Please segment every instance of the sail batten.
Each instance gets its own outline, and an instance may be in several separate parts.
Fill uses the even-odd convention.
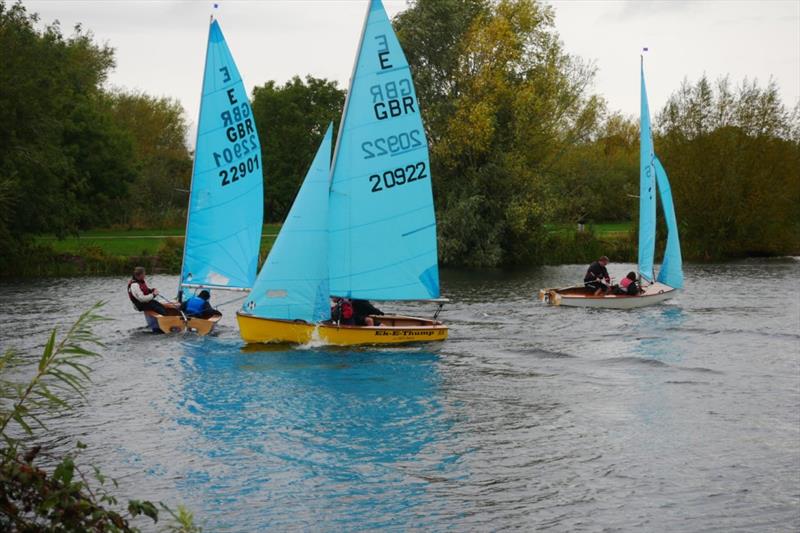
[[[260,143],[246,90],[218,22],[212,19],[209,30],[189,202],[180,286],[188,287],[250,288],[255,280],[263,219],[263,180]]]
[[[436,225],[432,194],[428,145],[411,74],[407,61],[380,0],[371,0],[360,41],[336,146],[331,178],[329,224],[329,274],[331,295],[372,300],[418,300],[439,297],[439,286],[436,244]]]

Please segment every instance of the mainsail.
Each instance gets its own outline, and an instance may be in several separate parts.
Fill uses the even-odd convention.
[[[263,183],[260,145],[249,101],[240,75],[217,21],[210,24],[189,205],[180,287],[251,288],[256,276],[263,217]]]
[[[677,221],[668,177],[659,159],[655,157],[654,162],[657,185],[667,228],[667,240],[662,264],[658,276],[658,281],[674,288],[679,289],[683,287],[682,259],[678,231]]]
[[[330,318],[328,279],[328,202],[332,132],[332,123],[326,133],[289,213],[249,296],[242,307],[244,311],[257,317],[293,320],[303,320],[312,324]]]
[[[640,275],[649,282],[654,280],[653,266],[654,262],[656,223],[656,180],[654,164],[655,157],[650,122],[650,118],[642,60],[641,71],[641,100],[640,123],[640,181],[639,224],[638,267]]]
[[[329,257],[330,291],[332,295],[379,300],[435,299],[439,293],[435,218],[427,142],[409,66],[380,0],[371,0],[365,22],[338,137],[332,172],[329,219]]]

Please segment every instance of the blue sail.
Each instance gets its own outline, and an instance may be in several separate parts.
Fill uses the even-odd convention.
[[[181,286],[200,286],[230,288],[250,288],[256,277],[263,218],[263,183],[260,145],[249,101],[242,80],[217,22],[213,21],[210,25],[189,204],[181,279]]]
[[[667,228],[667,240],[665,248],[664,257],[658,276],[658,281],[674,288],[679,289],[683,287],[682,260],[676,216],[668,177],[659,159],[655,157],[654,162],[658,190]]]
[[[329,251],[330,290],[332,295],[379,300],[427,299],[439,297],[439,280],[437,259],[436,228],[427,142],[409,66],[380,0],[371,0],[348,93],[334,158],[330,198],[329,228],[330,232]]]
[[[650,117],[642,63],[641,70],[641,103],[640,126],[640,181],[639,224],[638,267],[641,276],[648,281],[654,281],[653,265],[654,261],[656,226],[656,182],[654,164],[654,152],[650,121]]]
[[[304,321],[314,323],[330,317],[328,281],[328,202],[332,132],[332,123],[328,129],[285,221],[249,296],[243,305],[244,311],[259,317]]]

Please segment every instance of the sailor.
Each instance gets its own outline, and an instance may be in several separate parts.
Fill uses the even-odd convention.
[[[128,283],[127,288],[128,296],[135,308],[139,311],[151,310],[162,315],[166,315],[167,311],[162,304],[155,300],[159,293],[157,289],[148,287],[145,280],[145,269],[140,266],[136,266],[133,272],[132,278]]]
[[[585,288],[596,296],[609,291],[611,282],[609,274],[606,268],[609,262],[608,256],[603,256],[591,264],[588,269],[584,278],[584,282]]]
[[[620,293],[628,295],[638,295],[640,292],[640,287],[637,281],[637,277],[635,272],[629,272],[626,277],[621,280],[619,284]]]
[[[341,325],[355,325],[353,305],[351,301],[348,298],[332,297],[331,313],[331,317],[333,321]]]
[[[355,325],[366,326],[376,326],[380,325],[380,322],[368,315],[381,315],[385,314],[368,301],[366,300],[353,299],[352,303],[355,321]]]
[[[210,294],[208,290],[202,290],[199,294],[192,296],[190,299],[183,303],[182,308],[187,316],[203,318],[208,318],[214,315],[218,312],[211,305],[209,301],[210,297]]]

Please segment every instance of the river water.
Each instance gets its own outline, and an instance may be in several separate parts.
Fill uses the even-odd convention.
[[[377,349],[341,349],[273,347],[244,348],[233,318],[237,303],[228,303],[217,336],[204,338],[151,335],[127,301],[124,278],[63,279],[0,283],[1,348],[14,346],[35,355],[50,328],[66,326],[93,301],[107,300],[104,314],[113,319],[97,328],[106,346],[95,366],[89,397],[72,412],[49,419],[51,444],[68,450],[78,438],[90,446],[83,457],[120,481],[120,495],[186,504],[207,531],[414,529],[430,530],[681,531],[798,531],[800,520],[800,260],[785,259],[687,267],[685,291],[665,305],[633,311],[598,311],[546,307],[533,300],[538,287],[565,285],[581,277],[585,266],[547,267],[526,272],[442,272],[443,293],[453,301],[441,316],[451,327],[451,339],[438,345]],[[172,293],[177,278],[156,275],[150,284]],[[430,314],[431,307],[407,304],[390,309]],[[612,274],[619,278],[633,266],[611,264]]]

